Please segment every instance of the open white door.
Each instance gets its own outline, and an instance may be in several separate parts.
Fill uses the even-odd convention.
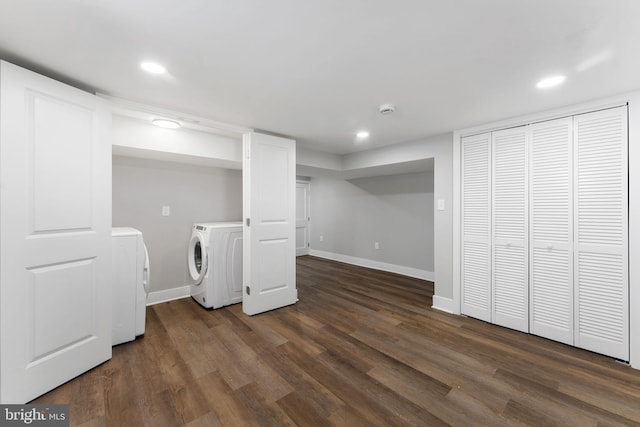
[[[289,139],[256,133],[248,133],[243,136],[243,214],[244,218],[243,283],[243,310],[246,314],[253,315],[295,303],[297,299],[295,264],[295,252],[296,212],[295,141]]]
[[[309,195],[310,183],[305,181],[297,181],[296,184],[296,256],[309,255],[309,245],[310,199]]]
[[[25,403],[109,359],[111,355],[111,145],[110,137],[111,115],[104,101],[90,94],[4,62],[0,63],[0,256],[0,400],[3,404]]]

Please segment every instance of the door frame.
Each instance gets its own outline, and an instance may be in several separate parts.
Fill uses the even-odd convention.
[[[296,179],[296,189],[299,184],[306,185],[307,189],[305,195],[306,193],[306,200],[305,200],[307,216],[306,225],[306,238],[307,246],[300,252],[304,253],[299,253],[296,247],[296,256],[309,255],[310,251],[310,189],[310,181],[300,179]],[[297,229],[297,219],[296,217],[296,231]],[[297,217],[297,211],[296,214]]]

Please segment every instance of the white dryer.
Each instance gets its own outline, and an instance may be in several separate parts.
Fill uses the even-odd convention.
[[[242,223],[238,221],[233,222],[194,223],[188,249],[188,268],[191,281],[191,297],[206,308],[217,308],[241,302],[242,298],[242,273],[243,239]]]
[[[148,254],[143,239],[142,233],[137,229],[126,227],[113,227],[112,233],[113,269],[112,306],[112,346],[134,340],[136,336],[144,334],[146,319],[146,299],[149,288],[150,271]]]

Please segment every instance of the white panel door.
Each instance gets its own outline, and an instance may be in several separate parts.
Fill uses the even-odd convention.
[[[462,287],[462,313],[486,321],[491,321],[491,230],[491,195],[490,191],[491,185],[490,151],[491,139],[490,133],[462,138],[462,263],[461,267]]]
[[[295,141],[288,139],[256,133],[248,133],[243,136],[243,205],[244,221],[243,311],[247,314],[251,315],[293,304],[297,301],[295,262],[296,197],[295,158]]]
[[[309,195],[310,183],[298,181],[296,184],[296,256],[307,255],[309,254],[309,229],[310,215],[309,211],[310,199]]]
[[[627,107],[617,108],[574,116],[575,240],[575,345],[580,347],[625,360],[629,360],[628,259],[628,178],[627,155]]]
[[[528,128],[523,126],[492,133],[492,183],[492,235],[493,239],[492,268],[492,313],[493,323],[525,332],[529,332],[528,241],[528,203],[527,150]]]
[[[89,94],[1,61],[0,66],[0,231],[0,375],[1,379],[0,398],[2,403],[25,403],[109,359],[111,355],[111,170],[110,112],[103,101]]]
[[[530,125],[530,286],[530,332],[534,334],[573,345],[573,281],[572,176],[572,118],[564,118]]]

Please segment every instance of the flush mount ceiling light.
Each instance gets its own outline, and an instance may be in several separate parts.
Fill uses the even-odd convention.
[[[176,121],[164,119],[156,119],[152,120],[152,122],[156,126],[168,129],[176,129],[181,127],[180,123]]]
[[[539,81],[536,85],[536,88],[541,89],[545,89],[557,86],[561,84],[566,80],[566,76],[562,75],[554,75],[556,76],[551,76],[543,79]]]
[[[395,110],[395,106],[392,104],[383,104],[379,106],[379,112],[384,115],[393,113]]]
[[[356,137],[359,139],[365,139],[369,137],[369,132],[364,130],[362,131],[357,132]]]
[[[164,74],[166,71],[165,67],[160,64],[153,62],[142,62],[140,65],[141,68],[147,72],[153,74]]]

